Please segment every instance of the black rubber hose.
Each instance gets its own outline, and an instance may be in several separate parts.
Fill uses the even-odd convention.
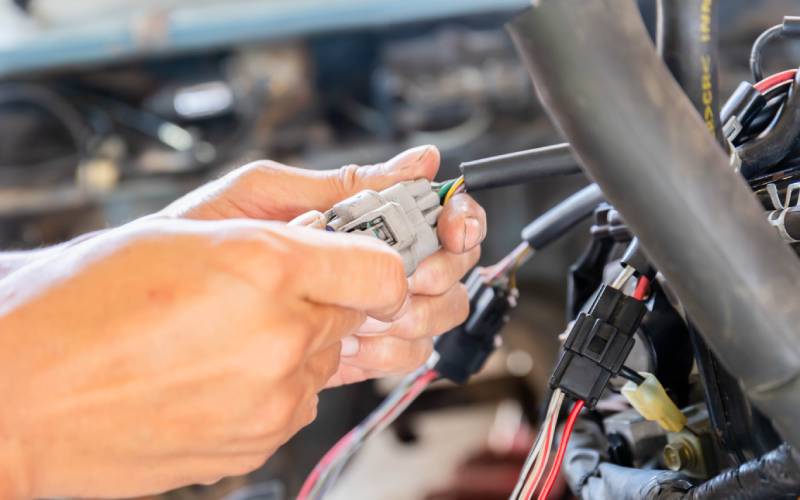
[[[575,193],[547,211],[523,228],[521,236],[534,249],[542,248],[565,233],[584,219],[591,215],[596,207],[605,200],[603,194],[597,184],[592,184]]]
[[[718,4],[720,0],[658,0],[658,32],[657,45],[664,61],[676,80],[683,89],[700,114],[708,129],[721,144],[725,144],[720,121],[720,100],[718,86]]]
[[[584,167],[642,242],[657,269],[665,275],[705,339],[727,369],[741,379],[749,398],[775,423],[785,440],[800,446],[800,319],[800,302],[794,300],[800,281],[800,267],[797,258],[766,222],[762,208],[742,178],[731,169],[727,158],[654,50],[634,3],[624,0],[540,0],[508,26],[546,109],[567,139]]]
[[[746,178],[751,178],[766,171],[776,165],[788,155],[800,136],[800,86],[800,70],[794,78],[793,86],[785,102],[783,112],[774,127],[763,137],[746,143],[736,150],[741,161],[740,172]]]
[[[538,178],[582,173],[581,169],[573,155],[569,144],[563,143],[529,150],[516,152],[467,162],[461,164],[460,169],[464,177],[464,181],[467,191],[472,192],[479,190],[521,184]]]

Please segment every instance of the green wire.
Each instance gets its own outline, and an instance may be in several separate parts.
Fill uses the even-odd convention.
[[[444,183],[439,190],[438,195],[439,196],[441,201],[443,201],[447,193],[452,186],[456,181],[458,179],[453,179]]]

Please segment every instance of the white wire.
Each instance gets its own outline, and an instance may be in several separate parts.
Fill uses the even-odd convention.
[[[539,483],[544,476],[544,472],[551,453],[559,413],[563,404],[564,396],[563,392],[557,389],[557,401],[553,409],[552,414],[548,415],[546,432],[547,434],[547,440],[542,451],[537,458],[536,462],[532,470],[532,474],[527,477],[523,493],[527,491],[534,492],[538,486]],[[519,497],[524,499],[524,496]]]
[[[510,500],[516,500],[520,498],[523,491],[523,487],[528,480],[531,470],[535,470],[535,464],[539,463],[545,443],[545,437],[549,428],[553,427],[557,420],[557,417],[564,398],[564,393],[559,389],[555,389],[549,402],[545,418],[535,441],[522,469],[517,483],[510,497]]]

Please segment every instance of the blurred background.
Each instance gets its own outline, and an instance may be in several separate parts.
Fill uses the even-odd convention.
[[[58,242],[97,228],[120,224],[156,210],[198,185],[249,161],[265,158],[315,170],[384,161],[407,147],[431,143],[441,148],[443,161],[440,178],[455,177],[459,162],[559,142],[501,25],[528,2],[521,0],[74,0],[0,0],[0,249],[29,248]],[[521,274],[522,299],[500,349],[483,374],[466,386],[434,385],[394,427],[364,448],[331,496],[340,499],[506,499],[530,442],[542,391],[564,323],[565,271],[580,254],[588,237],[585,225],[537,257]],[[323,393],[318,420],[281,449],[261,471],[206,487],[190,487],[159,497],[174,499],[291,499],[311,467],[330,445],[369,412],[391,385],[391,381],[361,384]],[[537,184],[477,195],[489,214],[489,232],[482,261],[495,262],[517,243],[523,224],[587,181],[577,178],[546,179]],[[797,4],[792,0],[728,0],[722,4],[722,95],[748,76],[747,60],[752,39]],[[644,19],[653,27],[654,1],[639,1]]]

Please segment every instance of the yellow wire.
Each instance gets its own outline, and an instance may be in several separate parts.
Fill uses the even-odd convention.
[[[517,289],[517,272],[522,263],[522,262],[527,255],[532,252],[532,248],[528,246],[521,252],[515,260],[514,264],[509,276],[509,284],[511,289]]]
[[[463,185],[464,181],[464,177],[462,176],[456,180],[448,191],[444,198],[443,205],[448,203],[455,194],[459,187]]]

